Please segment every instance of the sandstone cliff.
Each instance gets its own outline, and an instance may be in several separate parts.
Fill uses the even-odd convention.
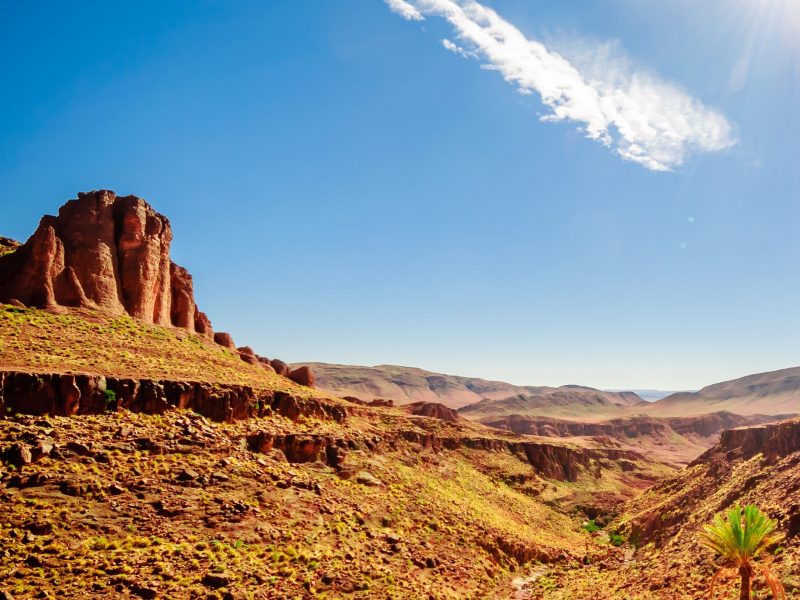
[[[148,324],[180,328],[203,337],[229,349],[237,349],[228,333],[213,331],[209,318],[199,309],[195,300],[192,276],[188,270],[170,261],[172,230],[168,219],[154,210],[145,200],[135,196],[118,196],[108,189],[79,194],[60,208],[57,216],[44,216],[34,234],[22,245],[7,238],[0,238],[0,304],[44,309],[56,313],[82,309],[114,317],[126,315]],[[270,372],[275,371],[301,385],[314,387],[314,373],[307,367],[279,371],[274,365],[287,365],[276,359],[270,361],[249,349],[238,353],[242,360]]]
[[[171,228],[168,219],[157,212],[143,199],[133,196],[118,197],[113,191],[101,190],[81,194],[61,207],[57,216],[44,216],[33,236],[15,251],[0,257],[0,301],[9,302],[17,301],[29,306],[57,310],[61,307],[76,307],[97,309],[113,314],[126,314],[149,323],[178,326],[213,339],[210,322],[195,306],[191,274],[170,261]]]

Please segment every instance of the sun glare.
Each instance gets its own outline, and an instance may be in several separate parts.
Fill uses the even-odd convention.
[[[800,44],[800,0],[739,0],[740,6],[750,19],[752,27],[757,28],[759,34],[772,35],[779,35],[783,41],[796,45]]]

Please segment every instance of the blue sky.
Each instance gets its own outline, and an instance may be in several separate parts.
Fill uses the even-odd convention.
[[[544,2],[525,0],[484,0],[460,23],[443,5],[468,6],[466,0],[409,0],[421,20],[408,20],[381,0],[292,0],[221,2],[0,2],[0,76],[0,234],[26,240],[42,216],[82,190],[104,188],[144,197],[173,221],[173,258],[194,273],[197,299],[216,327],[270,357],[361,364],[391,363],[530,384],[578,383],[602,387],[692,388],[748,373],[798,365],[800,328],[800,185],[800,11],[792,0]],[[528,45],[491,46],[499,33],[515,32],[542,51],[534,61]],[[499,15],[487,39],[484,7]],[[564,117],[559,122],[541,121],[556,109]],[[554,85],[565,94],[556,100],[546,95]]]

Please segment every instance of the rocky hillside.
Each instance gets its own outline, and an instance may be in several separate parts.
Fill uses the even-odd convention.
[[[318,387],[338,395],[349,395],[365,399],[380,398],[392,399],[397,405],[418,402],[437,402],[451,408],[475,407],[462,411],[465,417],[476,418],[494,414],[581,414],[585,411],[592,415],[599,410],[615,413],[627,407],[640,405],[644,401],[635,394],[628,392],[604,392],[591,388],[571,385],[558,388],[530,386],[516,386],[508,383],[467,377],[440,374],[415,368],[389,365],[370,367],[321,363],[301,363],[313,369]]]
[[[726,411],[744,415],[764,414],[768,415],[791,414],[800,414],[800,367],[750,375],[737,379],[708,386],[694,393],[685,392],[674,394],[653,403],[647,409],[647,413],[655,415],[687,415]]]
[[[735,501],[755,501],[780,521],[789,538],[774,558],[789,591],[797,588],[800,474],[800,421],[723,431],[719,443],[681,471],[675,468],[710,446],[723,428],[773,419],[774,409],[761,416],[699,410],[679,418],[658,413],[715,404],[702,398],[755,399],[791,398],[794,373],[766,374],[661,401],[654,415],[632,416],[649,408],[637,394],[577,387],[527,387],[390,366],[367,368],[315,364],[320,390],[309,365],[289,365],[236,345],[197,309],[190,273],[170,261],[171,229],[168,220],[139,198],[103,191],[80,195],[43,222],[25,245],[0,237],[0,538],[0,600],[12,598],[451,598],[698,598],[713,564],[696,546],[697,528]]]
[[[797,493],[800,488],[800,420],[724,431],[717,444],[688,466],[629,501],[606,528],[628,541],[619,551],[610,553],[598,564],[579,570],[568,570],[552,576],[559,592],[542,594],[548,598],[587,597],[593,587],[598,598],[706,598],[709,581],[717,568],[709,551],[699,546],[698,534],[703,524],[709,523],[714,515],[736,503],[745,504],[753,503],[779,522],[779,529],[787,537],[764,557],[779,574],[789,598],[796,598],[800,593],[800,506]],[[754,597],[765,598],[763,581]]]
[[[512,593],[514,573],[533,564],[565,565],[605,552],[604,544],[593,542],[579,526],[586,512],[603,512],[670,471],[630,451],[499,433],[427,406],[415,411],[436,416],[324,400],[283,402],[279,394],[256,398],[249,416],[223,424],[175,406],[141,403],[135,394],[77,417],[13,414],[17,409],[43,413],[47,407],[19,402],[20,381],[3,391],[15,410],[0,423],[0,500],[4,509],[0,533],[5,542],[0,557],[0,594],[13,598],[48,597],[232,598],[245,591],[250,598],[339,597],[368,598],[502,598]],[[106,380],[107,389],[125,390],[124,382]],[[166,399],[182,397],[179,390],[164,393]],[[84,388],[89,399],[103,395]]]

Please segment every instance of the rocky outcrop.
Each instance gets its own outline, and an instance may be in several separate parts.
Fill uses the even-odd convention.
[[[190,409],[213,420],[229,422],[272,413],[280,414],[290,419],[313,418],[343,422],[349,415],[345,407],[318,399],[300,398],[284,392],[258,391],[248,386],[107,377],[93,375],[39,374],[0,371],[0,414],[23,414],[68,416],[79,414],[98,414],[123,408],[136,412],[159,414],[171,408]]]
[[[631,439],[647,436],[658,438],[667,438],[671,435],[677,434],[694,438],[708,439],[707,445],[711,445],[722,431],[728,428],[776,421],[781,417],[761,415],[743,416],[725,412],[720,412],[686,417],[654,417],[645,415],[591,422],[576,421],[544,417],[517,415],[484,418],[480,422],[485,425],[519,434],[547,437],[566,437],[581,436],[598,438],[603,437],[620,440]]]
[[[242,360],[249,363],[254,365],[258,365],[259,363],[258,359],[253,349],[247,346],[244,346],[237,349],[239,355]]]
[[[276,449],[281,451],[290,463],[298,463],[321,462],[338,469],[343,465],[347,454],[348,442],[342,439],[335,439],[330,436],[297,434],[279,435],[261,431],[252,434],[247,437],[247,444],[249,449],[254,452],[267,454]]]
[[[746,426],[770,423],[787,419],[796,416],[792,414],[782,415],[740,415],[725,411],[684,417],[665,418],[665,420],[674,431],[681,435],[692,435],[707,438],[719,435],[723,430]]]
[[[225,332],[215,332],[213,338],[215,343],[224,347],[228,348],[232,350],[236,350],[236,346],[232,337],[229,333]]]
[[[6,255],[11,253],[17,250],[21,245],[20,243],[13,239],[0,236],[0,256]]]
[[[284,361],[277,359],[270,360],[270,364],[278,375],[285,376],[289,374],[290,370],[288,366]]]
[[[315,383],[315,378],[311,369],[307,366],[302,366],[290,371],[287,376],[291,380],[300,385],[310,387],[314,387]]]
[[[265,370],[272,373],[275,373],[274,367],[273,369],[268,358],[260,356],[257,356],[257,359],[260,366]]]
[[[60,207],[57,216],[43,216],[36,231],[26,243],[13,252],[0,256],[0,302],[18,301],[28,306],[57,310],[62,307],[76,307],[96,309],[115,315],[125,314],[148,323],[181,327],[213,339],[210,321],[195,305],[191,275],[186,270],[170,261],[172,232],[168,219],[157,212],[143,199],[133,196],[118,197],[113,191],[101,190],[82,194]]]
[[[457,412],[439,403],[427,402],[418,402],[403,406],[404,410],[413,415],[434,418],[444,421],[453,423],[457,422],[460,418]]]
[[[573,421],[543,417],[536,417],[520,415],[510,415],[506,417],[491,417],[480,420],[485,425],[519,434],[532,435],[547,437],[600,436],[619,437],[637,437],[641,435],[666,434],[668,430],[668,426],[656,419],[648,417],[625,419],[616,419],[608,421],[590,422]]]
[[[582,470],[589,470],[598,473],[603,461],[617,461],[621,460],[640,461],[645,460],[640,454],[630,451],[610,449],[596,449],[574,448],[569,446],[529,441],[513,441],[501,438],[481,437],[450,437],[409,430],[401,432],[401,437],[407,441],[419,444],[422,448],[435,451],[448,450],[456,450],[460,448],[493,452],[509,452],[531,465],[538,474],[549,479],[573,482],[577,480]]]
[[[748,459],[761,453],[767,463],[773,463],[795,452],[800,451],[800,419],[794,419],[780,423],[758,426],[732,429],[723,431],[718,444],[702,455],[691,465],[707,463],[713,460],[716,455],[724,454],[728,460]]]
[[[23,246],[7,238],[0,238],[0,303],[62,311],[69,308],[91,309],[114,315],[127,315],[147,323],[182,328],[212,340],[229,349],[236,350],[232,337],[227,333],[214,334],[208,315],[199,310],[195,301],[192,276],[188,271],[170,260],[172,232],[168,219],[154,210],[146,201],[135,196],[118,196],[108,189],[79,194],[60,208],[57,216],[45,216],[30,239]],[[314,375],[308,367],[291,372],[285,362],[276,361],[271,365],[275,371],[302,385],[314,386]],[[243,347],[238,350],[241,359],[255,366],[263,363],[249,347]]]

